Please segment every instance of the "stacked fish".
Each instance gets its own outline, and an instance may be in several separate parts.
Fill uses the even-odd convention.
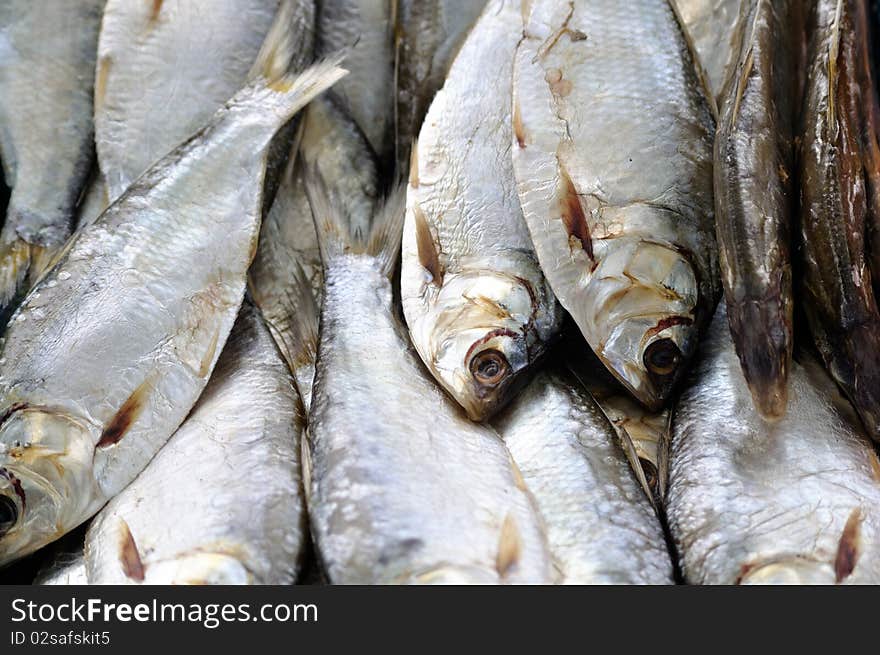
[[[875,82],[880,55],[880,5],[864,0],[448,0],[8,0],[0,6],[0,149],[5,177],[0,260],[0,562],[7,577],[49,584],[533,583],[600,584],[879,583],[880,558],[880,383],[880,106]]]

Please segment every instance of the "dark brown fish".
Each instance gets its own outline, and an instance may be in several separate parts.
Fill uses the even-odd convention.
[[[799,45],[803,36],[800,1],[794,0],[752,0],[740,17],[742,37],[736,70],[722,95],[715,147],[715,197],[720,266],[732,336],[756,408],[763,417],[776,420],[786,412],[788,375],[791,364],[793,291],[789,242],[793,194],[795,96],[797,85]]]
[[[863,87],[867,18],[865,0],[818,0],[808,20],[807,75],[801,129],[800,169],[802,202],[800,236],[803,253],[802,287],[803,303],[814,340],[831,375],[848,395],[872,438],[880,439],[880,315],[872,289],[872,279],[866,248],[866,230],[873,212],[872,177],[866,170],[865,118],[872,89]]]

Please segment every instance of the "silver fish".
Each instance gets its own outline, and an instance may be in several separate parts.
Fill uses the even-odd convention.
[[[404,312],[414,346],[433,375],[475,421],[486,419],[502,407],[523,383],[560,329],[563,315],[541,270],[517,198],[510,156],[510,89],[512,57],[523,31],[519,4],[510,0],[492,0],[471,32],[453,64],[444,88],[436,95],[421,131],[410,174],[402,252],[401,293]],[[474,74],[489,69],[492,74]]]
[[[221,106],[243,85],[282,2],[278,0],[172,0],[150,2],[123,0],[108,0],[101,29],[95,91],[95,127],[98,157],[111,202],[120,196],[148,167],[202,127]],[[300,70],[311,60],[314,17],[314,0],[295,0],[291,5],[296,13],[294,24],[300,26],[296,36],[304,41],[295,56],[300,60],[291,64],[293,70]]]
[[[347,49],[346,66],[352,73],[335,88],[330,95],[336,97],[365,134],[371,146],[385,167],[392,161],[394,145],[393,133],[394,123],[394,6],[397,0],[321,0],[318,8],[316,53],[320,56],[327,56],[342,49]]]
[[[487,0],[399,0],[396,15],[395,71],[397,80],[395,126],[398,169],[404,171],[410,156],[410,151],[434,96],[444,83],[449,68],[464,40],[484,8]]]
[[[453,583],[547,582],[552,579],[551,561],[539,512],[504,444],[492,429],[469,421],[428,376],[407,341],[405,330],[395,315],[389,275],[395,264],[403,204],[392,199],[379,214],[366,244],[348,235],[322,183],[312,180],[309,187],[326,273],[316,376],[309,418],[310,483],[309,509],[314,537],[329,578],[333,583]]]
[[[78,234],[13,315],[0,350],[0,501],[8,518],[0,531],[0,564],[24,555],[80,524],[135,478],[184,419],[206,384],[235,319],[244,294],[246,273],[256,248],[263,201],[262,190],[270,142],[300,108],[346,73],[333,63],[323,63],[300,75],[268,80],[260,75],[232,98],[198,134],[154,165],[93,223]]]
[[[0,4],[0,151],[6,183],[12,190],[0,239],[0,308],[4,308],[33,284],[72,232],[76,205],[87,179],[94,154],[92,115],[92,101],[98,33],[104,0],[81,0],[69,2],[50,0],[6,0]]]
[[[96,516],[85,538],[85,559],[88,578],[94,584],[291,584],[296,581],[306,541],[305,509],[301,486],[299,437],[304,419],[300,402],[288,370],[256,308],[246,300],[209,383],[190,415],[143,472]]]
[[[785,417],[770,425],[754,409],[727,326],[726,309],[721,306],[703,344],[702,353],[676,409],[673,425],[672,454],[667,508],[672,532],[681,555],[684,576],[691,583],[711,584],[880,583],[880,463],[851,408],[813,357],[805,352],[792,365],[790,373],[789,409]]]
[[[534,494],[546,524],[550,548],[564,584],[668,584],[672,582],[672,565],[660,524],[651,506],[639,487],[618,444],[614,431],[600,408],[575,377],[560,364],[550,370],[539,373],[530,384],[493,423],[501,435],[521,471],[527,487]]]
[[[712,177],[714,123],[711,109],[674,11],[666,0],[634,0],[623,9],[617,0],[535,0],[514,65],[513,158],[521,204],[542,268],[562,305],[570,312],[590,346],[615,376],[645,405],[655,411],[664,404],[696,346],[699,334],[710,318],[720,292],[715,241]]]

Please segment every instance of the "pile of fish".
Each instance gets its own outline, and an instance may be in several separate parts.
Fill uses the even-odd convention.
[[[630,0],[6,0],[0,7],[0,153],[4,175],[0,260],[0,579],[48,584],[381,584],[404,583],[655,584],[880,583],[880,372],[880,3],[867,0]]]

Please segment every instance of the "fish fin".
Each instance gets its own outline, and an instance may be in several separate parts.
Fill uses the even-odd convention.
[[[365,246],[360,240],[360,235],[352,235],[346,226],[348,222],[341,204],[332,200],[325,181],[316,164],[306,164],[303,168],[303,177],[307,196],[314,221],[321,258],[325,269],[332,260],[342,255],[348,250],[363,252]]]
[[[143,582],[145,575],[145,567],[143,563],[135,541],[128,525],[124,520],[120,519],[120,530],[119,559],[124,573],[126,577],[137,582]]]
[[[263,78],[271,83],[282,79],[287,73],[301,71],[308,62],[305,57],[307,56],[306,49],[297,37],[302,31],[295,26],[299,15],[296,6],[299,0],[282,0],[277,10],[272,23],[249,73],[249,79]]]
[[[295,364],[314,364],[317,357],[317,348],[319,332],[319,310],[317,301],[308,276],[298,261],[294,261],[294,270],[292,278],[290,306],[295,309],[291,322],[291,329],[294,346],[294,352],[289,354]]]
[[[500,532],[498,550],[496,557],[496,569],[501,578],[505,578],[516,565],[520,559],[522,546],[520,534],[515,521],[512,515],[508,514],[503,521]]]
[[[5,242],[0,248],[0,309],[4,310],[14,303],[24,291],[31,266],[32,254],[30,244],[20,238],[16,238],[11,241]]]
[[[851,513],[846,523],[839,543],[834,565],[836,580],[838,584],[851,574],[855,568],[859,557],[861,524],[863,519],[861,509],[857,507]]]
[[[391,190],[375,211],[366,251],[380,262],[381,267],[385,274],[390,277],[395,267],[400,248],[405,212],[406,184],[400,180]]]
[[[325,268],[332,259],[347,252],[369,254],[377,259],[386,275],[390,275],[394,267],[399,249],[403,223],[405,186],[399,182],[375,211],[369,235],[364,235],[358,230],[353,231],[346,227],[349,223],[341,204],[333,199],[319,170],[314,165],[305,167],[304,175],[306,191],[312,211],[322,258]]]
[[[438,287],[443,286],[444,272],[439,256],[438,248],[435,242],[426,218],[418,203],[413,202],[413,214],[418,256],[421,266],[430,273],[434,285]]]

